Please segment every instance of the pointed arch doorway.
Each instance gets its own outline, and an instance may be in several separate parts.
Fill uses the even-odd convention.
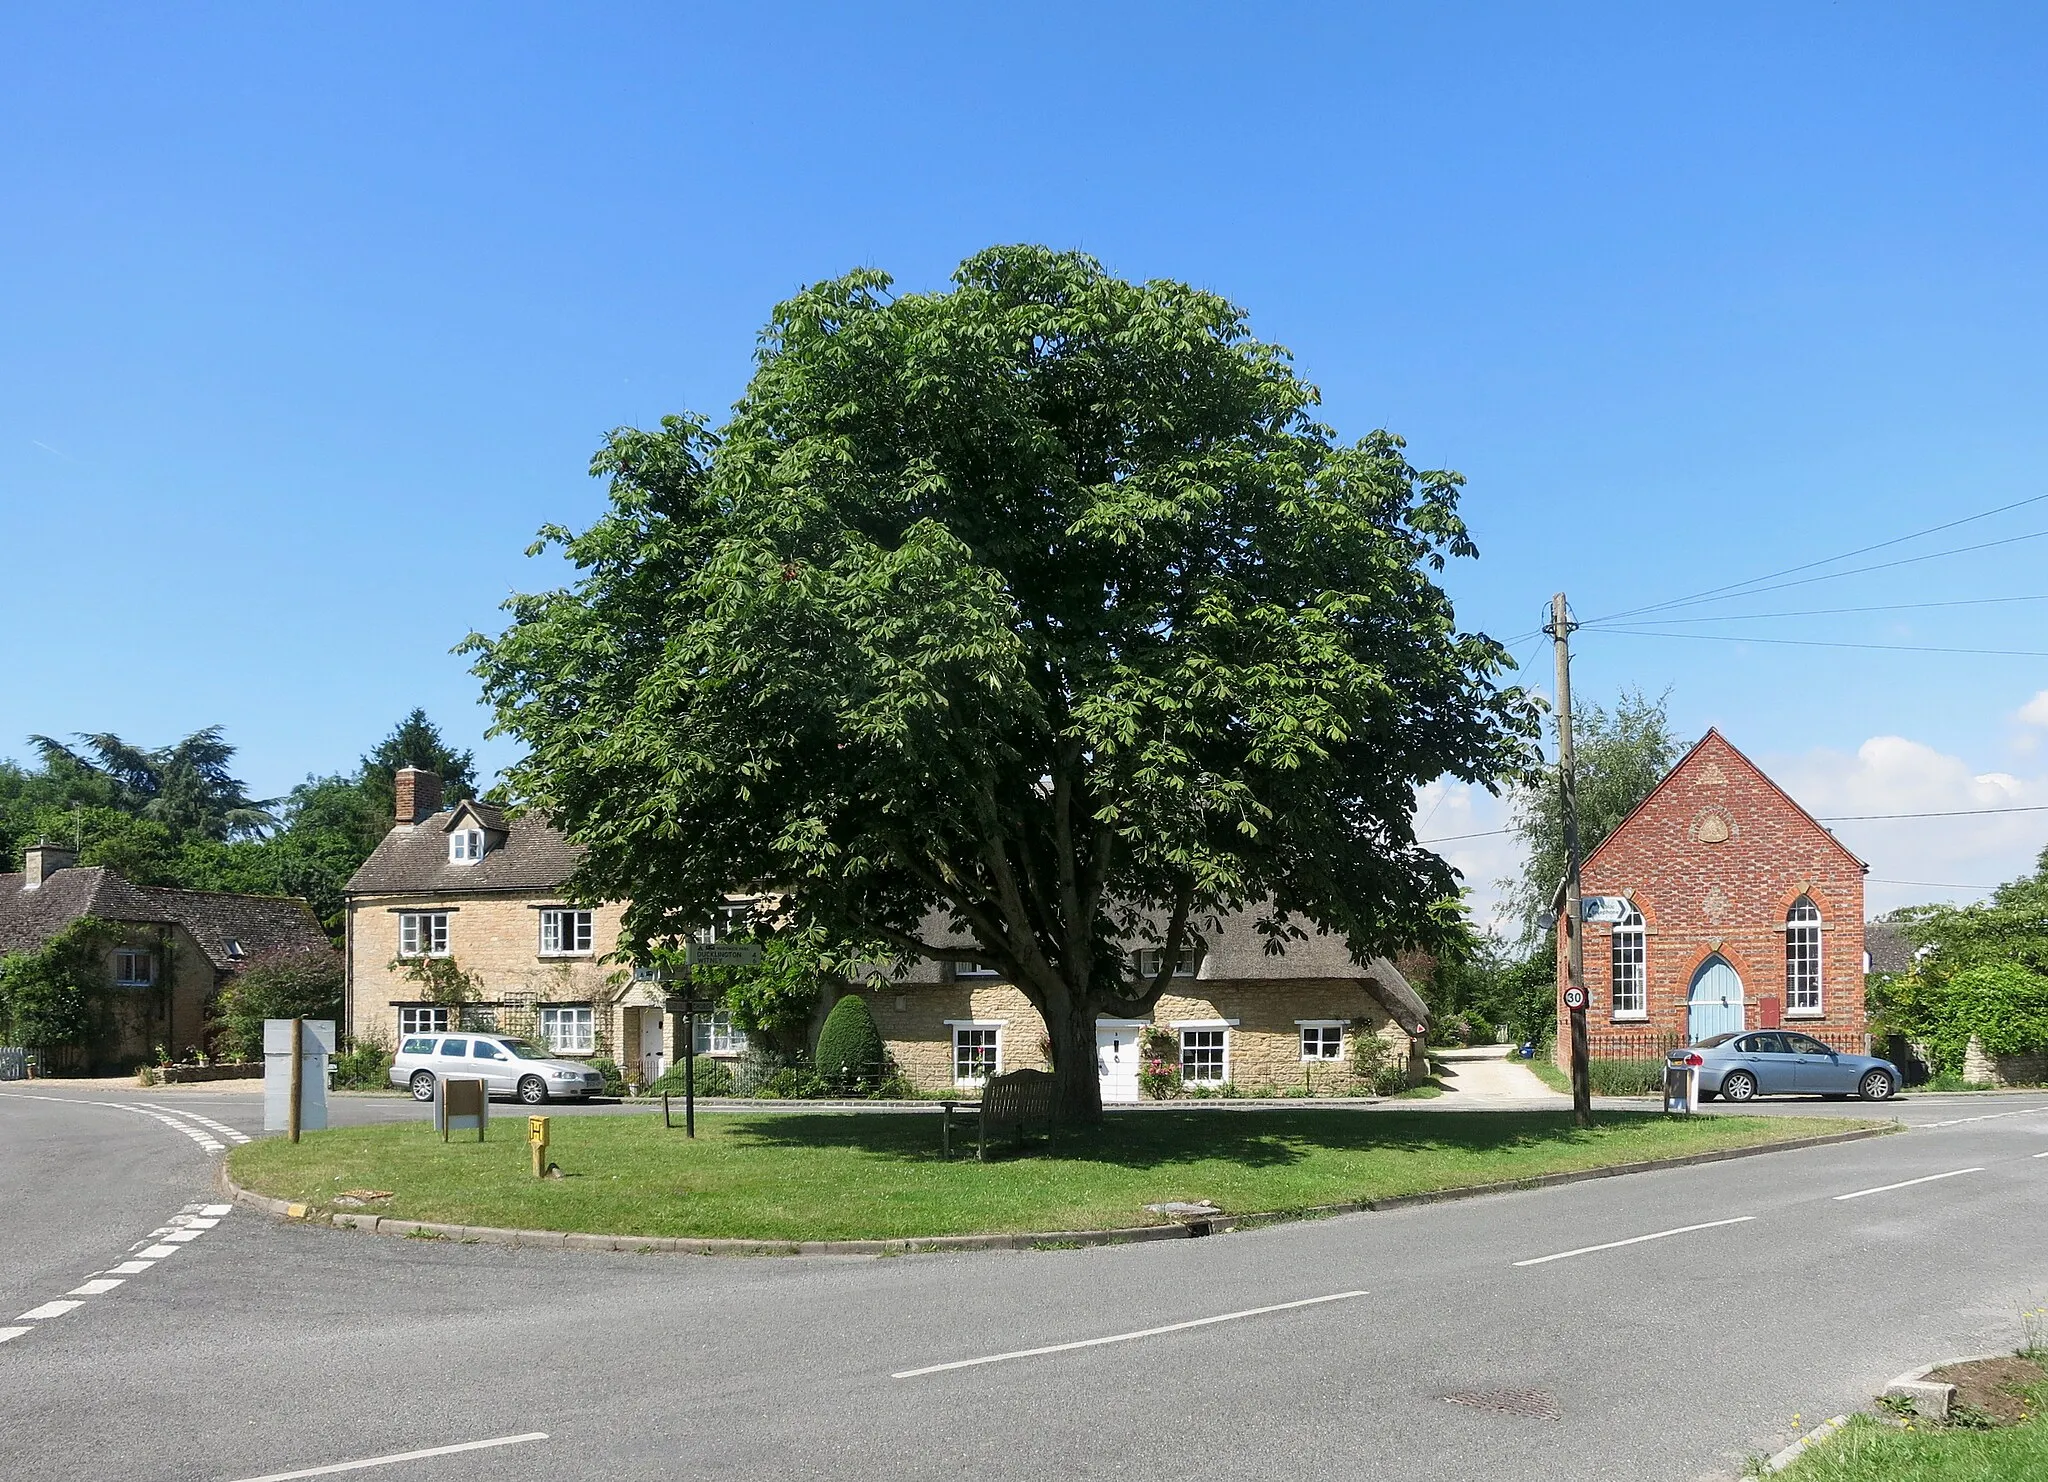
[[[1688,1041],[1695,1044],[1714,1035],[1738,1032],[1745,1028],[1743,985],[1738,973],[1724,957],[1717,953],[1708,957],[1694,974],[1688,994]]]

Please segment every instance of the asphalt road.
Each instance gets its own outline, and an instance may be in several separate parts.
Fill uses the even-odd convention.
[[[951,1256],[736,1260],[443,1245],[288,1225],[242,1210],[212,1214],[215,1146],[255,1131],[261,1107],[244,1091],[111,1091],[0,1086],[0,1332],[27,1330],[0,1343],[0,1477],[248,1482],[407,1452],[541,1434],[547,1438],[421,1457],[362,1472],[398,1482],[486,1479],[1111,1477],[1669,1479],[1725,1477],[1823,1417],[1861,1405],[1890,1374],[1939,1357],[2011,1346],[2023,1310],[2048,1303],[2048,1096],[1913,1098],[1891,1107],[1911,1128],[1891,1138],[1450,1204],[1155,1245]],[[419,1114],[402,1100],[345,1098],[336,1120]],[[88,1278],[122,1284],[70,1297]],[[77,1307],[23,1322],[53,1300]]]

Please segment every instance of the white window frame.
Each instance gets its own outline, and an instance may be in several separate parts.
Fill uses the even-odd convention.
[[[1640,910],[1631,902],[1623,919],[1612,927],[1610,937],[1610,1016],[1616,1021],[1640,1021],[1648,1019],[1647,998],[1647,929]]]
[[[540,1004],[537,1023],[541,1038],[556,1054],[589,1054],[594,1052],[595,1015],[592,1004]]]
[[[451,862],[472,864],[482,859],[486,851],[486,838],[483,830],[473,828],[453,831],[450,835],[449,856]]]
[[[421,1005],[399,1006],[399,1036],[401,1040],[418,1036],[438,1036],[448,1034],[450,1027],[450,1010],[445,1006]]]
[[[539,940],[538,955],[545,957],[575,957],[592,955],[594,937],[593,912],[587,909],[564,907],[549,907],[539,911]]]
[[[1817,906],[1809,896],[1802,895],[1788,911],[1785,924],[1785,1014],[1787,1018],[1824,1018],[1824,923]]]
[[[418,911],[398,913],[399,948],[398,956],[402,958],[445,957],[450,955],[448,923],[449,912],[443,911]]]
[[[1157,976],[1164,956],[1164,948],[1141,948],[1132,953],[1134,976],[1140,980],[1149,980]],[[1196,977],[1198,968],[1197,953],[1190,947],[1184,946],[1175,965],[1172,977],[1176,979]]]
[[[971,1088],[985,1085],[988,1077],[1003,1074],[1004,1029],[1007,1021],[971,1020],[945,1021],[952,1033],[953,1081],[954,1086]],[[978,1045],[981,1037],[986,1035],[993,1054],[993,1063],[986,1076],[962,1075],[963,1035],[971,1036]]]
[[[156,953],[148,948],[118,948],[114,954],[114,980],[117,986],[132,988],[156,987]],[[136,964],[140,964],[141,976],[137,976]]]
[[[707,1014],[698,1014],[695,1021],[694,1054],[705,1056],[714,1056],[740,1053],[748,1047],[747,1033],[734,1027],[732,1010],[720,1009]]]
[[[957,981],[999,979],[1002,973],[996,967],[980,963],[957,962],[952,964],[952,977]]]
[[[1324,1063],[1341,1060],[1343,1056],[1343,1036],[1345,1020],[1296,1020],[1300,1036],[1301,1060],[1306,1063],[1315,1062]],[[1311,1054],[1312,1042],[1317,1050]]]
[[[1180,1069],[1182,1085],[1220,1085],[1229,1083],[1230,1065],[1230,1030],[1223,1022],[1210,1022],[1176,1025],[1179,1030]],[[1190,1076],[1191,1049],[1205,1052],[1215,1049],[1217,1074],[1212,1076]],[[1190,1036],[1212,1034],[1217,1036],[1215,1044],[1191,1045]]]

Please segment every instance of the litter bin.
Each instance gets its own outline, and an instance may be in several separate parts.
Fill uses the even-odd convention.
[[[1663,1100],[1665,1113],[1675,1115],[1688,1115],[1696,1112],[1698,1104],[1698,1066],[1674,1060],[1667,1062],[1664,1074]]]

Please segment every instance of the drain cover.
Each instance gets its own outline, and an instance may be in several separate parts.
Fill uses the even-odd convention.
[[[1486,1389],[1455,1391],[1442,1396],[1447,1402],[1500,1413],[1547,1420],[1561,1420],[1561,1412],[1554,1397],[1543,1391],[1531,1389]]]

